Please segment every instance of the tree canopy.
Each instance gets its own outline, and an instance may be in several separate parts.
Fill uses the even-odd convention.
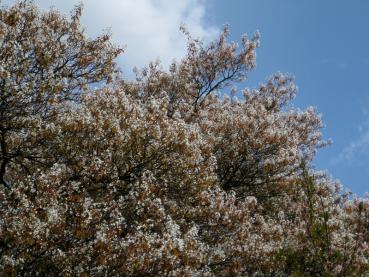
[[[340,184],[311,166],[316,150],[328,144],[321,138],[322,119],[313,107],[301,111],[290,104],[297,92],[293,76],[278,72],[254,89],[244,89],[241,97],[237,98],[233,87],[245,79],[256,63],[255,59],[260,37],[257,32],[250,38],[244,35],[240,45],[228,41],[228,27],[209,45],[192,37],[186,29],[181,30],[187,38],[187,55],[165,71],[158,61],[136,71],[136,80],[124,80],[114,60],[123,50],[112,43],[108,33],[93,39],[88,38],[80,24],[81,7],[77,6],[68,19],[55,10],[41,11],[32,1],[22,1],[10,7],[2,7],[0,13],[0,192],[0,269],[5,275],[98,276],[366,276],[369,272],[369,199],[355,197],[343,191]]]

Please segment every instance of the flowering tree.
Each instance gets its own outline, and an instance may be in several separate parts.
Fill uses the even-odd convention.
[[[44,128],[47,121],[52,122],[55,111],[55,105],[67,101],[76,101],[80,92],[93,84],[111,80],[116,69],[114,59],[122,50],[112,45],[108,34],[103,35],[93,40],[86,37],[80,25],[81,7],[77,7],[73,12],[70,21],[54,10],[42,13],[38,9],[32,2],[24,1],[16,4],[12,7],[0,9],[0,39],[1,43],[0,50],[0,141],[1,145],[0,164],[0,183],[5,186],[11,186],[11,172],[15,166],[29,173],[32,170],[30,164],[37,163],[41,165],[49,162],[47,155],[37,148],[48,140],[40,136],[35,130]]]
[[[113,58],[122,50],[113,47],[106,35],[93,41],[85,38],[79,24],[80,8],[76,9],[70,22],[55,11],[41,13],[31,2],[21,2],[12,7],[1,9],[1,22],[10,30],[3,44],[9,48],[1,55],[2,71],[1,109],[3,137],[1,161],[4,168],[0,193],[0,270],[6,275],[150,276],[366,276],[369,272],[369,199],[356,198],[341,192],[341,187],[324,174],[313,170],[309,164],[318,148],[326,144],[321,138],[321,119],[314,109],[296,110],[288,104],[297,92],[292,77],[278,72],[254,90],[245,89],[241,100],[220,93],[243,80],[255,65],[255,52],[260,43],[258,33],[251,40],[244,36],[240,49],[236,44],[227,42],[228,28],[224,30],[218,39],[208,45],[194,39],[183,29],[188,38],[188,55],[181,61],[173,64],[167,73],[156,62],[137,72],[135,82],[117,78],[112,83],[93,90],[89,84],[111,80],[116,71]],[[36,35],[30,37],[13,35],[30,27]],[[28,67],[22,71],[18,51],[23,51]],[[41,55],[36,53],[40,44],[44,50]],[[30,25],[17,25],[25,22],[27,14]],[[31,52],[26,54],[26,42]],[[56,40],[46,38],[55,35]]]

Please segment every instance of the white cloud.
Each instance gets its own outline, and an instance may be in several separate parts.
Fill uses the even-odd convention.
[[[150,61],[160,58],[164,66],[168,66],[172,62],[173,58],[179,59],[184,56],[186,50],[185,37],[179,32],[179,26],[183,23],[194,36],[204,38],[205,40],[210,39],[216,35],[217,29],[211,26],[205,25],[206,4],[205,0],[110,0],[83,0],[84,12],[82,18],[82,22],[86,29],[88,34],[92,36],[99,35],[105,28],[111,28],[113,39],[117,44],[125,46],[126,50],[119,62],[126,72],[129,71],[135,66],[141,67],[145,65]],[[64,13],[68,14],[79,1],[73,0],[36,0],[35,2],[42,8],[47,9],[53,6]],[[2,4],[11,4],[16,1],[2,1]]]

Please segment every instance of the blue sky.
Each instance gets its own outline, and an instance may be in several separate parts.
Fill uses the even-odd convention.
[[[228,1],[213,0],[209,2],[207,19],[209,24],[218,25],[229,23],[231,27],[231,38],[236,41],[244,31],[250,34],[257,29],[261,32],[261,46],[257,53],[257,67],[249,76],[245,83],[246,86],[254,86],[274,72],[278,71],[292,73],[295,77],[299,90],[294,105],[301,108],[314,105],[322,115],[326,126],[323,130],[324,137],[333,141],[332,145],[319,151],[314,163],[317,169],[327,169],[334,179],[338,179],[355,193],[360,195],[369,190],[369,1],[353,0],[349,1],[339,0],[306,0],[298,1],[292,0],[270,1],[262,0]]]
[[[82,20],[90,36],[95,36],[105,28],[110,28],[115,42],[126,46],[126,50],[119,63],[127,76],[132,76],[131,70],[134,65],[142,66],[159,56],[165,67],[175,58],[180,59],[185,53],[184,38],[178,30],[179,25],[184,23],[192,34],[209,40],[215,36],[224,23],[230,24],[232,40],[238,41],[243,33],[251,34],[258,29],[261,34],[261,46],[257,53],[257,67],[242,86],[253,87],[270,75],[278,71],[291,73],[295,76],[299,91],[294,106],[303,109],[310,105],[315,106],[322,115],[326,126],[323,131],[325,138],[334,140],[332,145],[319,151],[314,163],[317,169],[328,170],[334,179],[338,179],[355,193],[363,195],[369,188],[369,1],[361,0],[278,0],[179,0],[84,0],[84,14]],[[53,6],[67,14],[81,0],[35,0],[44,10]],[[14,4],[14,0],[2,0],[1,4]]]

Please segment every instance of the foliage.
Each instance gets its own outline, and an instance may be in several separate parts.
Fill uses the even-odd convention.
[[[1,135],[0,242],[0,268],[5,276],[61,275],[110,276],[364,276],[369,273],[369,200],[342,193],[340,185],[311,167],[310,163],[318,148],[326,145],[321,135],[322,120],[313,107],[301,112],[289,104],[297,92],[291,76],[278,73],[253,90],[245,89],[241,100],[221,93],[243,80],[254,67],[259,38],[257,32],[251,40],[243,36],[241,47],[227,42],[228,30],[227,26],[218,39],[208,45],[193,38],[183,29],[188,39],[188,54],[182,61],[172,64],[168,73],[156,62],[137,72],[137,79],[131,82],[118,76],[114,58],[122,51],[111,44],[109,36],[105,35],[93,40],[86,38],[79,22],[81,10],[78,6],[69,21],[56,11],[41,12],[32,2],[24,1],[9,8],[2,7],[0,16],[1,30],[0,129]],[[98,82],[99,88],[90,87]]]

